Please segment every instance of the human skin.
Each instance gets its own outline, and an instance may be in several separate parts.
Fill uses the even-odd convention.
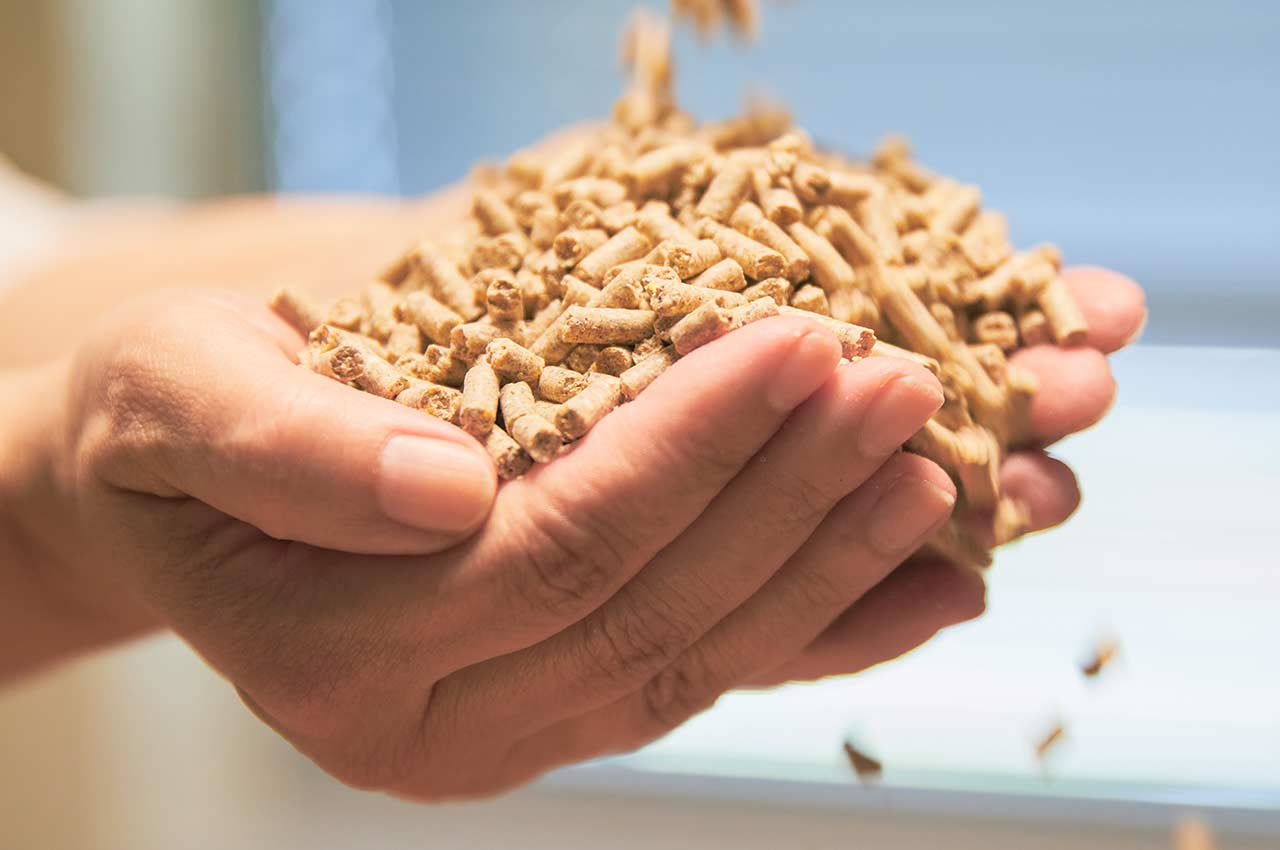
[[[752,325],[682,359],[637,400],[609,416],[566,456],[499,490],[485,454],[458,429],[306,372],[291,361],[302,340],[260,306],[262,294],[285,277],[332,292],[352,288],[414,236],[445,225],[459,209],[457,193],[423,203],[236,200],[196,209],[116,212],[88,225],[0,304],[0,481],[0,677],[13,678],[86,651],[162,629],[175,630],[232,682],[254,712],[341,781],[422,799],[485,795],[515,786],[559,764],[639,746],[708,706],[724,690],[853,672],[903,653],[945,627],[982,612],[982,577],[911,553],[951,511],[955,490],[937,466],[895,449],[935,411],[941,395],[932,376],[908,363],[886,359],[841,366],[836,341],[802,319],[777,318]],[[1097,421],[1115,394],[1104,356],[1135,337],[1145,316],[1140,289],[1108,271],[1080,268],[1065,273],[1091,324],[1086,348],[1032,348],[1014,356],[1042,382],[1031,416],[1035,445],[1005,461],[1004,486],[1028,504],[1037,530],[1064,521],[1079,500],[1072,472],[1037,448]],[[137,296],[102,318],[97,306],[123,299]]]

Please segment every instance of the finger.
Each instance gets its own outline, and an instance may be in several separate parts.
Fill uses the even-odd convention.
[[[905,360],[879,359],[843,365],[794,415],[689,528],[601,607],[572,627],[539,645],[464,672],[467,705],[502,706],[504,727],[518,734],[528,727],[604,705],[638,688],[765,584],[806,541],[835,505],[865,482],[941,405],[943,397],[935,377]]]
[[[1068,285],[1089,326],[1085,345],[1105,353],[1111,353],[1133,342],[1140,334],[1146,322],[1147,312],[1143,290],[1131,279],[1106,269],[1094,267],[1075,267],[1062,270],[1061,279]]]
[[[835,507],[811,538],[763,588],[635,692],[614,703],[561,722],[526,739],[512,750],[512,761],[538,771],[552,765],[637,746],[663,734],[714,703],[720,694],[749,678],[775,668],[804,650],[839,614],[878,583],[948,517],[955,500],[955,490],[948,477],[930,461],[908,454],[896,454],[862,487]]]
[[[295,366],[283,353],[279,335],[263,330],[271,324],[264,308],[224,296],[196,296],[144,311],[112,336],[111,352],[102,354],[108,374],[100,379],[102,408],[110,411],[118,426],[101,443],[106,472],[116,487],[164,496],[189,496],[254,526],[271,537],[351,552],[373,553],[430,552],[455,544],[483,521],[497,487],[492,465],[481,447],[457,428],[388,400],[361,393]]]
[[[925,643],[944,628],[977,618],[985,611],[985,584],[981,574],[937,559],[913,558],[893,572],[844,612],[796,657],[746,683],[752,687],[771,687],[791,681],[811,681],[830,676],[855,673],[900,656]]]
[[[1040,451],[1021,451],[1011,455],[1001,464],[1001,493],[1020,502],[1028,512],[1026,533],[1044,530],[1062,524],[1072,515],[1079,505],[1081,496],[1075,475],[1067,464]],[[963,519],[980,543],[987,548],[996,547],[991,514],[966,515]]]
[[[473,638],[458,649],[470,663],[534,644],[574,623],[608,599],[649,560],[694,521],[799,405],[825,382],[840,361],[840,346],[834,337],[805,321],[777,318],[754,323],[682,358],[636,399],[608,415],[567,455],[502,488],[485,532],[461,551],[454,612],[470,621]],[[493,622],[493,610],[504,611],[498,629]]]
[[[1039,383],[1039,389],[1031,398],[1028,416],[1028,429],[1031,442],[1037,445],[1048,445],[1069,434],[1083,430],[1100,420],[1114,402],[1117,389],[1105,356],[1093,348],[1059,348],[1051,346],[1035,346],[1018,351],[1010,359],[1010,363],[1033,372]]]

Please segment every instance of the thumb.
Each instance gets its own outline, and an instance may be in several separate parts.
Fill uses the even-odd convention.
[[[464,540],[485,520],[496,491],[495,469],[483,448],[464,432],[423,412],[349,388],[295,365],[285,351],[300,339],[287,340],[269,330],[272,320],[263,308],[216,296],[190,299],[164,308],[164,316],[141,319],[145,327],[127,326],[108,339],[107,375],[96,378],[111,427],[102,458],[104,478],[121,488],[166,496],[190,496],[273,537],[342,551],[371,554],[430,553]]]

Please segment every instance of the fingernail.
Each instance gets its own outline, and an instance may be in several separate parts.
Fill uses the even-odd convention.
[[[872,401],[868,412],[863,420],[859,435],[859,448],[867,457],[878,457],[892,453],[920,428],[942,405],[944,398],[936,382],[927,382],[911,376],[902,376],[891,381],[883,387]]]
[[[807,398],[826,381],[839,356],[837,343],[834,337],[823,331],[799,330],[790,352],[779,362],[765,393],[765,401],[777,411],[784,412],[792,410]]]
[[[458,532],[469,530],[481,521],[489,510],[496,488],[492,465],[479,453],[453,441],[400,434],[389,440],[384,447],[380,458],[377,483],[377,496],[382,512],[392,520],[427,531]]]
[[[907,554],[919,546],[925,536],[942,523],[954,505],[954,496],[931,482],[913,475],[903,475],[892,483],[871,510],[868,520],[868,538],[870,545],[878,551],[890,555]]]

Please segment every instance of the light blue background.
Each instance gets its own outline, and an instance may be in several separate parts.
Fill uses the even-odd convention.
[[[680,101],[701,118],[731,114],[751,87],[768,90],[791,104],[800,123],[827,145],[865,151],[888,129],[910,134],[924,163],[983,187],[986,203],[1008,213],[1018,242],[1055,241],[1071,263],[1099,263],[1127,272],[1148,286],[1153,308],[1148,340],[1280,345],[1280,4],[1257,2],[946,2],[885,3],[796,0],[766,4],[762,42],[747,51],[720,39],[702,50],[687,31],[676,40]],[[391,11],[401,189],[420,193],[456,180],[479,156],[499,157],[564,124],[605,114],[620,88],[615,61],[617,35],[633,0],[490,0],[461,4],[392,0]]]

